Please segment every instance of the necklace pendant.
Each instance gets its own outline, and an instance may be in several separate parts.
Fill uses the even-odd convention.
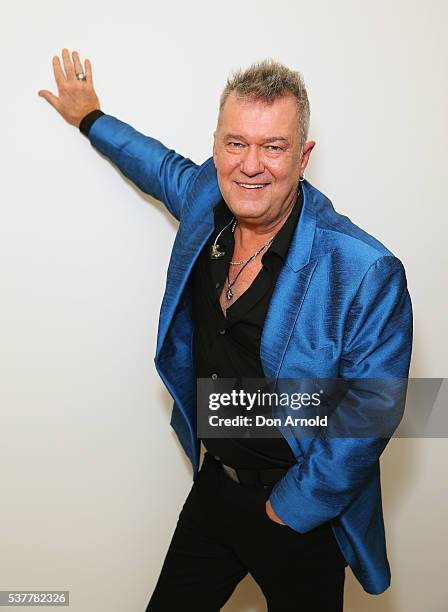
[[[225,251],[220,251],[220,245],[218,244],[213,244],[211,248],[210,255],[211,259],[217,259],[225,255]]]
[[[226,293],[226,296],[229,301],[233,299],[234,295],[232,290],[231,287],[229,287]]]

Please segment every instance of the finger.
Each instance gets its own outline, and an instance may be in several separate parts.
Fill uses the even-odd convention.
[[[83,67],[78,54],[76,50],[72,52],[72,57],[73,61],[75,74],[84,73]]]
[[[85,59],[84,65],[85,67],[85,73],[87,78],[87,82],[92,83],[92,68],[91,63],[89,59]]]
[[[73,80],[75,77],[75,73],[72,61],[71,60],[69,52],[66,48],[62,50],[62,55],[64,66],[65,72],[67,76],[67,80]]]
[[[62,69],[60,61],[58,56],[54,56],[53,59],[53,67],[55,79],[57,84],[58,88],[66,81],[65,75]]]
[[[46,100],[55,108],[59,111],[59,98],[53,94],[49,91],[45,90],[39,90],[38,95]]]

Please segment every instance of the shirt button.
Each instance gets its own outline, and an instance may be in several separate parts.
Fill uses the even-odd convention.
[[[217,331],[219,332],[218,333],[221,335],[225,335],[226,333],[226,329],[221,329]]]
[[[215,288],[218,289],[222,286],[221,285],[218,281],[215,285]]]
[[[218,376],[218,374],[216,373],[212,373],[211,376],[212,380],[217,380]]]

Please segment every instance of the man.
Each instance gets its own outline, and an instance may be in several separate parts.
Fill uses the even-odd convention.
[[[91,64],[63,49],[64,71],[57,56],[52,59],[59,97],[47,91],[39,92],[63,117],[89,137],[91,143],[141,189],[163,202],[180,223],[171,257],[159,325],[155,364],[174,400],[171,423],[193,466],[193,486],[183,507],[155,590],[146,612],[188,610],[211,612],[221,609],[243,577],[250,572],[263,591],[271,611],[335,612],[342,610],[345,567],[349,565],[367,593],[381,594],[390,584],[381,502],[379,458],[388,440],[380,437],[298,438],[293,435],[269,439],[202,438],[207,451],[199,471],[200,442],[196,428],[196,378],[267,377],[271,379],[338,378],[354,381],[346,400],[368,415],[379,406],[387,413],[391,404],[366,380],[407,378],[411,351],[412,313],[403,265],[387,248],[334,210],[329,200],[303,177],[315,141],[307,141],[310,104],[300,75],[273,61],[264,61],[230,78],[222,95],[212,157],[200,166],[100,110],[100,104],[93,87]]]

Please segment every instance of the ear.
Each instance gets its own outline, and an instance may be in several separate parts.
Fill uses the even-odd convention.
[[[301,174],[302,176],[308,163],[311,152],[316,144],[316,142],[314,141],[308,141],[305,145],[303,150],[301,162]]]

